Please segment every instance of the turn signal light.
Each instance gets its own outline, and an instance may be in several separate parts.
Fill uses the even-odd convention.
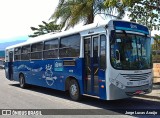
[[[101,85],[101,88],[104,88],[104,85]]]

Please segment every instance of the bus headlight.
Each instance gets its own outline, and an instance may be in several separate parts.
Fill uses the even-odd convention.
[[[110,77],[110,82],[116,86],[117,87],[121,89],[125,89],[126,88],[122,83],[115,79],[111,78]]]

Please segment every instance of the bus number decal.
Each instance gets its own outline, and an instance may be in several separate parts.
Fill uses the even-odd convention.
[[[59,60],[57,61],[55,61],[54,66],[54,71],[63,71],[63,61]]]

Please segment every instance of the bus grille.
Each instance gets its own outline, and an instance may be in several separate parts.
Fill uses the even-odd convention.
[[[150,71],[149,73],[137,74],[121,74],[122,76],[130,81],[136,81],[145,80],[150,77],[151,73]]]

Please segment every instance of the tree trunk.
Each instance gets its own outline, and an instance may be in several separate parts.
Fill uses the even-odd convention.
[[[92,6],[88,15],[87,19],[87,23],[85,24],[90,24],[94,22],[94,16],[93,3]]]

